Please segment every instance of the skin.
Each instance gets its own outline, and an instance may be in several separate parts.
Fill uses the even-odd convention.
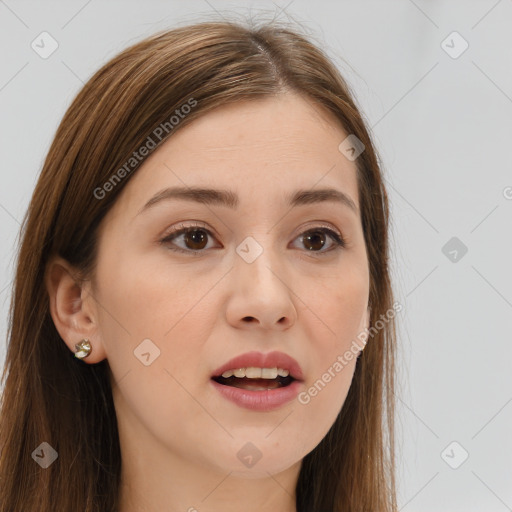
[[[302,460],[322,440],[341,410],[352,381],[356,358],[351,361],[306,405],[295,400],[272,412],[257,412],[241,408],[223,398],[209,383],[214,370],[232,357],[253,350],[286,352],[300,362],[304,375],[303,391],[311,387],[368,325],[369,269],[360,216],[355,164],[338,151],[338,146],[348,135],[330,114],[293,93],[287,93],[271,98],[232,105],[210,112],[177,132],[149,157],[131,179],[100,226],[98,266],[95,279],[78,288],[69,273],[76,270],[58,256],[52,261],[47,279],[51,313],[59,333],[71,351],[82,338],[89,338],[93,348],[84,365],[109,360],[123,461],[120,512],[176,510],[210,512],[241,510],[249,512],[295,512],[295,488]],[[153,195],[165,187],[194,185],[234,190],[241,198],[238,210],[180,200],[163,201],[137,216],[140,209]],[[335,187],[350,196],[358,208],[357,213],[338,203],[319,203],[290,209],[283,199],[299,188],[309,189]],[[191,253],[195,241],[182,235],[164,244],[160,242],[173,226],[189,225],[198,220],[213,233],[199,257]],[[300,235],[323,224],[341,233],[347,246],[337,249],[328,234],[323,248],[302,241]],[[234,250],[249,235],[261,245],[264,252],[249,265]],[[133,353],[143,339],[151,339],[161,354],[147,367]],[[238,459],[237,452],[249,441],[258,448],[262,458],[249,469]],[[187,254],[171,251],[173,244],[191,252]]]

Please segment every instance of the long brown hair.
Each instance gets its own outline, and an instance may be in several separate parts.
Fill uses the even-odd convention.
[[[127,167],[134,152],[161,133],[161,143],[174,132],[213,109],[242,100],[257,99],[287,91],[297,92],[310,102],[324,107],[336,117],[348,134],[354,134],[366,147],[356,161],[362,225],[369,259],[371,324],[392,308],[393,301],[388,264],[388,201],[376,150],[347,84],[325,52],[296,29],[275,21],[251,27],[235,21],[209,21],[160,32],[124,50],[93,75],[74,99],[58,128],[45,161],[22,225],[9,322],[0,425],[0,512],[53,511],[110,512],[117,510],[121,463],[117,425],[107,360],[89,366],[77,361],[58,334],[49,311],[49,302],[44,280],[49,258],[58,254],[81,271],[76,282],[93,277],[96,260],[98,226],[145,157]],[[296,491],[298,512],[395,512],[394,398],[396,333],[392,317],[379,330],[375,329],[357,363],[351,386],[342,410],[324,440],[303,459]],[[36,464],[34,451],[45,441],[58,453],[58,460],[45,469]],[[168,124],[178,109],[183,114],[173,128]]]

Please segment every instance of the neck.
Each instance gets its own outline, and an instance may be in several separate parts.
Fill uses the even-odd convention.
[[[295,489],[300,469],[300,462],[281,473],[251,478],[234,472],[218,472],[183,460],[169,459],[163,465],[150,457],[137,457],[123,458],[123,466],[121,480],[119,512],[160,512],[164,510],[171,510],[191,512],[223,512],[227,510],[242,510],[246,512],[296,512],[296,502]]]

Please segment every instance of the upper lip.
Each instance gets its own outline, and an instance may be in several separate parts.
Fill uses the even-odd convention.
[[[289,371],[290,376],[299,381],[303,380],[303,375],[302,370],[298,362],[292,357],[280,351],[275,351],[267,353],[263,353],[256,351],[252,351],[240,355],[229,360],[214,371],[212,377],[219,377],[224,372],[228,370],[250,367],[265,368],[281,368]]]

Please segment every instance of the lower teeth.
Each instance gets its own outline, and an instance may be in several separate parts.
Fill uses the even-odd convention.
[[[260,379],[238,378],[233,376],[228,378],[223,378],[217,381],[225,385],[242,389],[254,391],[260,391],[273,390],[282,387],[286,385],[281,381],[279,377],[275,379]]]

